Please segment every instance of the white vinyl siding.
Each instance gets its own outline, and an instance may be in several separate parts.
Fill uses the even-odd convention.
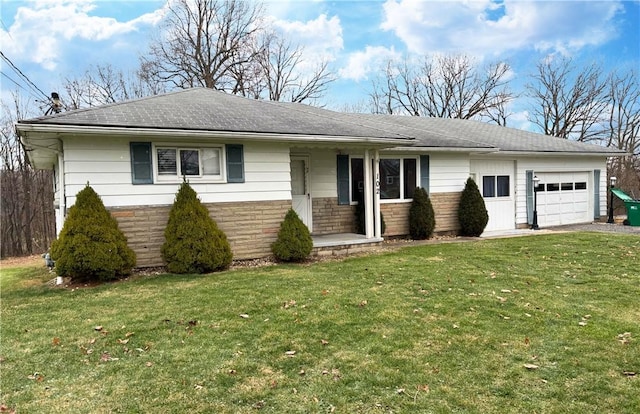
[[[336,150],[312,149],[314,150],[305,152],[301,150],[295,153],[292,149],[292,154],[310,154],[310,165],[309,184],[312,198],[329,198],[336,197],[337,193],[337,185],[336,178],[337,174],[336,161]]]
[[[469,177],[470,171],[470,163],[468,154],[456,154],[434,153],[430,155],[430,193],[444,193],[459,192],[463,191],[466,181]]]
[[[107,207],[159,205],[172,205],[180,182],[157,185],[132,185],[129,139],[121,138],[103,139],[100,144],[100,148],[96,148],[94,143],[82,137],[65,137],[65,173],[66,193],[68,197],[67,206],[71,206],[75,201],[75,196],[88,182],[100,196]],[[286,200],[290,198],[289,146],[271,143],[249,143],[244,143],[245,183],[190,183],[204,203],[225,202]]]

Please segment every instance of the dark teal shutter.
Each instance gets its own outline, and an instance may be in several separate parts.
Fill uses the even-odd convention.
[[[594,219],[600,219],[600,176],[601,172],[598,168],[594,172]]]
[[[349,176],[349,155],[337,155],[337,185],[338,205],[350,205]]]
[[[527,222],[530,226],[533,222],[533,212],[534,208],[533,204],[534,202],[533,174],[534,174],[533,170],[526,170],[526,202]]]
[[[131,142],[130,145],[131,162],[132,184],[153,184],[152,156],[151,143],[147,142]]]
[[[429,195],[430,193],[429,189],[430,183],[430,168],[429,161],[430,163],[429,155],[420,155],[420,185]]]
[[[226,158],[227,178],[227,182],[232,183],[242,183],[245,181],[244,172],[243,145],[239,144],[228,144],[226,147]]]

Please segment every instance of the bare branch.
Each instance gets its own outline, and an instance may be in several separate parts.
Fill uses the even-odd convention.
[[[387,97],[388,103],[386,113],[403,113],[415,116],[425,116],[446,118],[479,119],[487,119],[500,125],[504,125],[508,116],[504,106],[514,98],[508,88],[508,79],[509,65],[503,62],[492,64],[483,69],[476,67],[470,58],[461,55],[449,56],[425,57],[418,67],[411,65],[406,59],[398,64],[389,63],[384,74],[384,82],[374,82],[371,102],[380,110],[381,97]]]
[[[526,86],[529,95],[533,100],[533,106],[529,120],[540,127],[545,134],[565,138],[570,138],[580,141],[586,141],[602,139],[606,136],[605,116],[607,105],[606,82],[603,78],[601,68],[595,64],[584,68],[579,71],[574,67],[570,59],[561,59],[557,61],[549,61],[541,63],[537,66],[537,73],[532,76],[533,81]]]

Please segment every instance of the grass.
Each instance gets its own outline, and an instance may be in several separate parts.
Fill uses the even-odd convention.
[[[589,232],[410,247],[391,253],[309,265],[284,265],[199,276],[157,275],[89,288],[55,289],[41,283],[50,277],[45,268],[2,269],[1,405],[18,412],[58,412],[81,413],[134,412],[302,413],[501,412],[640,412],[640,305],[640,237]]]

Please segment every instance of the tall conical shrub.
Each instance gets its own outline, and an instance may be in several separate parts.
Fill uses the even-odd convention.
[[[75,204],[69,208],[67,217],[58,239],[53,242],[51,248],[51,257],[55,262],[56,273],[60,276],[69,276],[75,281],[104,281],[114,279],[129,274],[135,265],[135,254],[127,244],[127,240],[123,233],[119,230],[117,222],[111,215],[96,192],[87,184],[85,188],[77,193]]]
[[[273,253],[277,260],[288,262],[298,262],[303,261],[308,257],[312,250],[313,246],[313,242],[308,229],[293,209],[289,209],[280,227],[276,240],[271,247]]]
[[[435,216],[433,207],[430,199],[425,189],[419,187],[414,191],[413,200],[409,212],[409,223],[410,235],[412,239],[417,240],[427,239],[431,237],[435,228]]]
[[[185,180],[181,185],[176,195],[174,203],[169,214],[169,218],[165,232],[165,241],[161,249],[161,253],[169,271],[173,273],[183,274],[188,273],[207,273],[227,269],[232,262],[232,252],[225,233],[219,229],[215,221],[210,217],[207,209],[198,198],[196,193]]]
[[[458,213],[460,228],[460,235],[467,236],[477,237],[481,235],[487,225],[489,218],[484,201],[475,181],[469,177],[466,182],[459,204]]]

